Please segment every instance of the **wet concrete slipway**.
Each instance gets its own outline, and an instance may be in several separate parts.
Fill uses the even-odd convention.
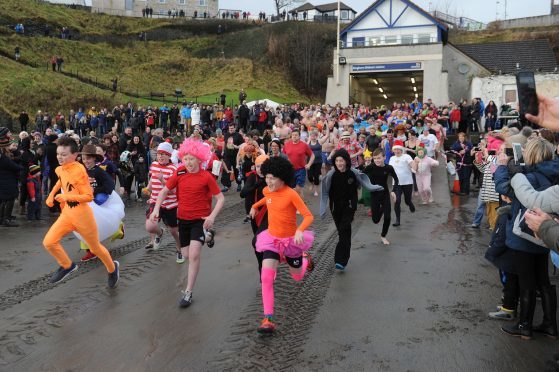
[[[331,219],[317,219],[313,225],[318,237],[313,250],[317,268],[301,283],[294,283],[284,268],[279,272],[276,288],[277,335],[265,338],[257,336],[256,328],[261,318],[258,272],[250,243],[250,227],[243,223],[243,205],[235,192],[228,192],[226,206],[219,218],[215,248],[203,250],[201,271],[190,309],[179,309],[178,302],[181,288],[185,282],[187,265],[176,265],[169,235],[165,236],[164,247],[156,252],[145,252],[142,208],[138,205],[127,210],[127,235],[124,241],[109,244],[112,253],[121,263],[122,272],[120,286],[111,292],[106,286],[106,272],[99,262],[86,263],[68,280],[56,286],[48,285],[48,277],[55,268],[55,262],[42,248],[41,241],[52,219],[33,227],[24,222],[22,228],[0,229],[0,371],[216,371],[229,370],[348,371],[541,371],[559,344],[541,337],[525,342],[500,332],[500,322],[487,319],[486,314],[498,304],[501,294],[497,270],[482,258],[489,238],[488,232],[468,228],[476,201],[449,195],[446,175],[442,167],[435,172],[433,183],[436,203],[428,206],[419,205],[414,215],[404,207],[402,226],[389,231],[390,246],[383,246],[379,240],[380,226],[374,226],[361,207],[354,222],[352,258],[345,274],[334,273],[333,251],[337,238]],[[78,261],[80,256],[76,239],[66,239],[65,246],[72,258]],[[309,197],[312,210],[318,212],[317,198]],[[542,315],[538,305],[536,323]]]

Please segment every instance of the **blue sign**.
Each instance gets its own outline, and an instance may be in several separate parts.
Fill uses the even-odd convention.
[[[402,70],[419,70],[423,67],[421,62],[406,62],[404,63],[397,63],[375,64],[368,64],[352,65],[352,72],[360,72],[379,71]]]

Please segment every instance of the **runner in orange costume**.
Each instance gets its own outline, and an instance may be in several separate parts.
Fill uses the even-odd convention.
[[[92,252],[100,258],[109,273],[109,286],[114,288],[118,280],[118,261],[113,261],[110,254],[104,246],[100,244],[98,237],[98,231],[92,210],[87,203],[93,200],[93,191],[90,185],[87,173],[83,165],[76,161],[78,150],[76,142],[70,138],[62,138],[58,140],[57,156],[60,166],[56,170],[58,180],[46,201],[47,206],[52,206],[55,200],[61,204],[62,211],[59,217],[51,227],[44,238],[43,245],[57,261],[60,267],[51,279],[51,282],[57,282],[63,279],[77,268],[65,251],[60,243],[62,238],[73,231],[77,231],[84,239]],[[60,189],[63,193],[57,194]]]

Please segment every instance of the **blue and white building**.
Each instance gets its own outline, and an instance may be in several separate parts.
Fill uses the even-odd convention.
[[[448,28],[446,24],[436,18],[409,0],[377,0],[340,32],[341,46],[339,57],[334,51],[333,75],[328,80],[326,103],[333,104],[339,102],[344,105],[358,102],[375,105],[390,104],[395,101],[411,101],[416,98],[423,100],[430,98],[438,104],[469,97],[470,83],[474,76],[481,76],[491,74],[489,70],[459,49],[447,43]]]

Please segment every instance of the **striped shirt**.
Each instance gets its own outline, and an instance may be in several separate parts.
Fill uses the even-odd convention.
[[[155,204],[160,191],[162,190],[166,183],[167,179],[173,175],[177,168],[172,162],[166,165],[161,165],[156,161],[151,164],[149,172],[149,180],[151,184],[151,197],[147,204]],[[168,209],[172,209],[178,207],[178,202],[176,194],[173,188],[168,194],[165,200],[161,203],[161,208]],[[159,180],[159,173],[163,174],[163,183]]]

